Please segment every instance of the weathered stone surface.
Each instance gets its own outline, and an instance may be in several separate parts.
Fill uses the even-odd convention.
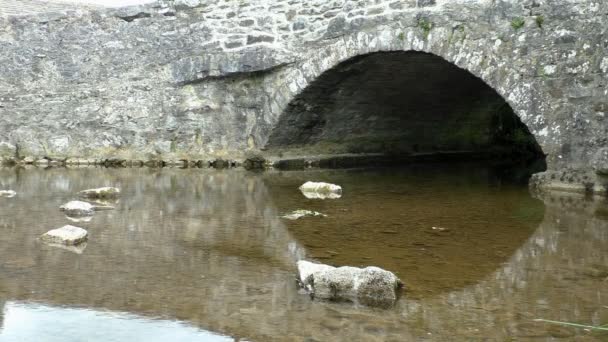
[[[71,201],[61,206],[60,205],[60,210],[64,211],[66,215],[74,217],[83,216],[92,216],[94,213],[94,206],[88,202],[78,201]]]
[[[48,13],[6,17],[0,12],[0,141],[15,147],[20,156],[61,160],[68,158],[142,160],[211,160],[218,157],[240,161],[246,152],[262,150],[293,100],[314,81],[343,62],[374,53],[396,51],[419,51],[436,55],[482,79],[505,100],[537,140],[546,156],[549,172],[591,171],[591,161],[600,148],[606,148],[608,132],[605,82],[608,72],[608,50],[604,40],[608,24],[602,17],[608,10],[608,3],[594,0],[509,1],[387,0],[370,2],[282,1],[243,6],[238,2],[202,2],[197,0],[161,1],[153,5],[114,10],[54,8]],[[512,25],[520,20],[525,25]]]
[[[42,241],[47,243],[54,244],[73,245],[77,245],[87,240],[88,234],[86,230],[81,228],[69,225],[67,225],[57,229],[51,230],[44,234],[40,237]]]
[[[607,148],[603,148],[598,151],[597,152],[594,157],[592,161],[592,166],[596,173],[600,175],[608,176],[608,146]]]
[[[314,211],[306,210],[296,210],[292,212],[281,217],[290,220],[297,220],[304,217],[326,217],[327,215]]]
[[[313,199],[336,199],[342,197],[342,188],[338,185],[322,182],[315,182],[309,181],[302,185],[299,189],[306,198]]]
[[[0,142],[0,159],[5,158],[10,158],[15,157],[16,151],[16,146],[6,142]]]
[[[391,272],[375,267],[359,268],[346,266],[337,268],[325,265],[316,264],[306,261],[298,261],[298,279],[301,285],[310,292],[316,298],[331,300],[348,300],[357,302],[368,305],[381,306],[393,305],[396,300],[399,288],[402,286],[402,282]]]
[[[120,189],[113,187],[101,187],[103,188],[90,189],[84,190],[79,192],[79,196],[86,198],[98,199],[117,198],[120,194]]]
[[[15,196],[16,196],[17,193],[15,191],[11,190],[0,190],[0,197],[11,198]]]

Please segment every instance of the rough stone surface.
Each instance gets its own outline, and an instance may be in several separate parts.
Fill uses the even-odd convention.
[[[608,146],[607,148],[603,148],[598,151],[595,155],[592,161],[592,166],[596,173],[600,175],[607,176],[608,176]]]
[[[310,199],[336,199],[342,197],[342,188],[338,185],[322,182],[315,182],[309,181],[298,187],[304,196]]]
[[[22,156],[57,158],[156,160],[204,159],[212,157],[239,158],[249,151],[262,150],[293,100],[320,76],[345,61],[372,53],[398,51],[419,51],[436,55],[480,78],[506,100],[537,141],[547,157],[548,172],[589,172],[594,155],[608,144],[608,109],[606,81],[608,73],[607,3],[595,0],[432,1],[288,0],[261,2],[224,0],[213,3],[192,0],[164,1],[151,5],[114,9],[54,8],[48,12],[14,16],[9,12],[0,13],[0,143],[9,143]],[[594,177],[592,189],[600,183]]]
[[[312,294],[316,298],[331,300],[348,300],[357,302],[368,305],[380,306],[393,305],[397,298],[397,291],[402,286],[402,282],[391,272],[375,267],[359,268],[346,266],[337,268],[325,265],[316,264],[306,261],[298,261],[298,275],[300,284]]]
[[[120,189],[113,187],[104,187],[100,188],[83,190],[79,192],[79,196],[84,198],[99,199],[109,199],[118,197],[120,194]]]
[[[94,213],[94,206],[88,202],[78,201],[71,201],[61,206],[60,205],[60,210],[64,211],[66,215],[74,217],[83,216],[92,216]]]
[[[281,217],[283,218],[291,220],[297,220],[304,217],[326,217],[327,215],[314,211],[306,210],[296,210],[292,212]]]
[[[15,191],[11,190],[0,190],[0,197],[11,198],[15,196],[16,196],[17,193]]]
[[[57,229],[51,230],[41,236],[41,241],[52,244],[77,245],[81,243],[86,241],[88,234],[86,230],[81,228],[69,225],[67,225]]]

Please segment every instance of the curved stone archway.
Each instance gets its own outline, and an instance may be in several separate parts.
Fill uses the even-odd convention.
[[[291,101],[274,128],[266,146],[269,151],[284,150],[292,154],[338,154],[343,153],[365,155],[372,153],[392,156],[423,155],[427,158],[429,154],[448,156],[456,154],[460,158],[515,160],[521,161],[545,158],[536,140],[502,97],[480,79],[433,54],[411,51],[400,52],[376,52],[351,58],[324,72]]]
[[[537,88],[533,79],[524,80],[511,64],[501,63],[494,48],[500,45],[500,40],[491,41],[491,39],[475,41],[476,47],[465,45],[463,38],[464,32],[439,28],[428,32],[419,27],[404,30],[385,28],[372,33],[362,32],[338,39],[324,48],[310,52],[303,62],[286,71],[281,78],[286,81],[278,91],[275,100],[268,109],[271,114],[272,130],[265,143],[269,148],[291,143],[298,138],[298,125],[312,128],[314,119],[308,118],[308,122],[296,122],[285,117],[296,106],[311,108],[311,103],[300,103],[312,87],[321,88],[318,97],[325,96],[332,86],[349,77],[345,65],[363,59],[371,59],[378,56],[376,65],[384,63],[383,70],[386,78],[393,77],[405,77],[397,70],[392,76],[390,68],[398,68],[400,62],[404,67],[410,67],[409,75],[406,71],[405,81],[415,81],[419,78],[443,76],[441,82],[450,82],[449,77],[460,77],[463,82],[473,85],[464,85],[466,89],[453,89],[454,96],[464,96],[468,90],[481,92],[472,98],[476,101],[485,97],[496,104],[503,99],[529,131],[542,150],[552,159],[552,140],[559,140],[547,132],[541,94],[530,91]],[[394,83],[384,90],[395,92]],[[443,100],[442,94],[437,94],[437,101]],[[304,143],[312,139],[299,137]],[[379,101],[387,100],[387,96],[380,96]],[[319,106],[326,105],[321,98]],[[456,86],[455,82],[443,86]],[[466,108],[466,110],[478,110],[479,108]],[[378,82],[378,76],[370,81]],[[444,72],[452,73],[448,75],[439,75]],[[418,65],[407,66],[408,62]],[[428,69],[429,63],[436,63]],[[385,84],[377,84],[381,89]],[[366,81],[363,77],[357,81]],[[359,99],[352,98],[353,103]],[[427,92],[426,96],[434,96]],[[350,84],[353,88],[358,85]],[[408,103],[404,100],[401,105]],[[320,110],[316,108],[309,111]],[[347,105],[344,100],[342,105]]]

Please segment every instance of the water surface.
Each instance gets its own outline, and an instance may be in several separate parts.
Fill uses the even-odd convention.
[[[599,325],[608,323],[608,256],[608,207],[605,202],[566,197],[531,198],[526,187],[506,180],[502,169],[465,163],[460,165],[422,165],[396,169],[342,170],[318,170],[256,173],[237,170],[123,169],[0,169],[0,188],[17,190],[16,198],[0,198],[0,302],[4,306],[0,340],[73,340],[74,327],[83,327],[84,341],[129,341],[170,333],[182,340],[338,340],[396,341],[411,340],[551,340],[555,338],[602,340],[608,335],[533,321],[538,318]],[[394,308],[385,310],[340,303],[314,301],[299,291],[295,283],[295,261],[304,258],[334,265],[377,266],[396,272],[408,287]],[[79,190],[101,186],[118,186],[124,191],[114,210],[99,212],[88,222],[72,222],[57,209]],[[43,245],[36,239],[40,234],[69,223],[89,230],[89,242],[76,251]],[[343,185],[344,197],[336,200],[309,200],[296,189],[306,180],[327,181]],[[289,221],[279,217],[295,208],[320,211],[329,217]],[[91,327],[107,330],[114,325],[122,328],[106,339]],[[52,316],[61,329],[48,329]]]

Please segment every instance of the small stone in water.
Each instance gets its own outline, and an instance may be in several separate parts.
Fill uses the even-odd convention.
[[[54,244],[73,245],[77,245],[87,240],[88,232],[83,228],[67,225],[60,228],[51,230],[44,234],[40,237],[43,242]]]
[[[12,190],[0,190],[0,197],[11,198],[15,196],[16,194],[16,192]]]
[[[326,217],[327,215],[314,211],[304,210],[296,210],[292,212],[281,217],[283,218],[291,220],[297,220],[303,217]]]

